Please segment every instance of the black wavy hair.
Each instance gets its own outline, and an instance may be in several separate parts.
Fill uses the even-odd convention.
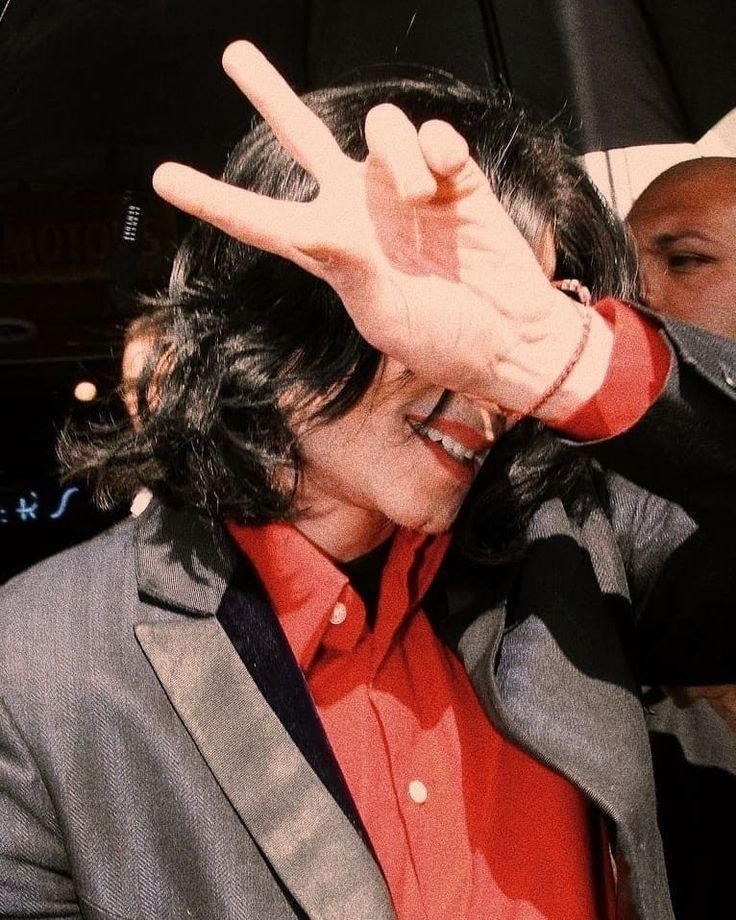
[[[148,304],[161,321],[159,340],[139,381],[140,424],[134,432],[123,420],[83,431],[66,430],[60,442],[60,457],[70,475],[91,479],[98,503],[108,507],[144,484],[169,502],[207,514],[255,524],[289,517],[299,470],[299,448],[284,407],[297,393],[315,423],[345,414],[370,387],[383,357],[362,339],[335,293],[327,284],[285,260],[242,244],[201,221],[195,224],[177,254],[168,291]],[[551,230],[557,255],[557,277],[579,278],[597,298],[608,295],[632,299],[635,293],[635,262],[625,233],[556,131],[533,122],[508,94],[468,85],[435,71],[423,79],[385,78],[311,92],[304,99],[331,129],[346,154],[361,160],[366,154],[363,126],[368,109],[381,102],[393,102],[417,125],[437,117],[449,122],[463,135],[506,209],[533,247]],[[500,559],[520,548],[524,524],[545,496],[558,493],[573,510],[581,511],[591,466],[580,453],[568,450],[534,420],[526,420],[504,437],[491,453],[456,525],[467,554],[482,559]],[[284,153],[267,125],[261,122],[232,150],[223,180],[280,199],[309,200],[317,193],[317,182]]]

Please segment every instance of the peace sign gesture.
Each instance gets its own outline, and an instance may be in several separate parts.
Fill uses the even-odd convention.
[[[385,103],[370,110],[365,122],[368,157],[360,163],[345,155],[325,124],[296,96],[281,76],[253,45],[240,41],[226,49],[222,66],[268,123],[287,153],[317,180],[320,191],[310,203],[277,200],[215,180],[185,166],[164,163],[154,174],[154,189],[169,202],[242,241],[284,257],[326,281],[338,294],[365,340],[418,375],[446,388],[519,412],[536,403],[580,342],[581,316],[569,299],[552,287],[528,245],[494,195],[486,177],[470,155],[466,141],[445,121],[428,121],[418,131],[397,107]],[[566,393],[557,394],[571,411],[597,388],[596,381],[585,383],[576,369]],[[593,343],[603,334],[595,323]]]

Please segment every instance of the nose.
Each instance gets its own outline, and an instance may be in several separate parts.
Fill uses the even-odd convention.
[[[653,259],[646,253],[640,252],[638,270],[639,296],[642,303],[647,306],[651,307],[653,299],[656,295],[656,289],[657,285],[655,276],[658,269]]]

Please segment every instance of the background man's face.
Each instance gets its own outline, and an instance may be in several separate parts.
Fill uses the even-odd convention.
[[[677,166],[646,190],[632,208],[628,221],[638,245],[645,303],[653,310],[679,318],[722,335],[736,338],[736,164],[719,166],[706,160]]]
[[[152,335],[141,335],[133,338],[129,341],[124,350],[121,365],[121,385],[123,402],[134,426],[139,427],[138,414],[139,409],[138,400],[137,385],[149,357],[156,344]]]

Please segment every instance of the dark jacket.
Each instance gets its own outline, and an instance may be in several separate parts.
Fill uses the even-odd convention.
[[[393,916],[389,896],[300,675],[257,583],[242,566],[222,529],[153,502],[145,514],[35,568],[5,587],[0,608],[0,917],[193,918],[197,920],[308,917],[377,920]],[[445,594],[436,631],[456,649],[490,718],[502,731],[576,783],[599,807],[610,827],[622,916],[667,920],[673,916],[661,836],[641,685],[736,679],[736,630],[733,619],[734,550],[727,538],[736,509],[736,355],[732,344],[674,322],[667,327],[678,357],[663,396],[628,434],[585,447],[610,470],[611,513],[595,508],[579,526],[555,499],[540,506],[529,527],[529,549],[520,563],[491,570],[449,563],[439,589]]]

